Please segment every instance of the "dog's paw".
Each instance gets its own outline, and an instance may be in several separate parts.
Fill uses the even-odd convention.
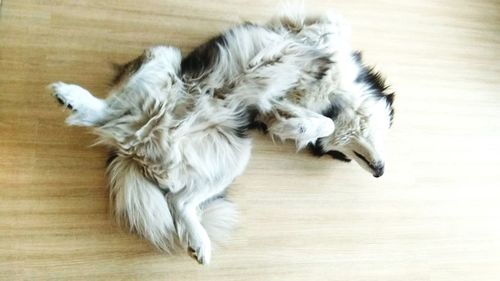
[[[73,111],[73,113],[66,119],[66,123],[69,125],[92,126],[101,118],[105,111],[106,107],[106,102],[96,98],[89,92],[85,89],[77,85],[60,82],[56,82],[49,85],[48,88],[59,103]]]
[[[320,118],[294,118],[284,119],[272,125],[269,129],[270,132],[281,140],[292,139],[296,141],[298,147],[301,148],[305,147],[308,143],[314,143],[318,138],[325,137],[333,133],[335,129],[334,123],[331,119],[322,117]]]
[[[318,125],[315,132],[318,137],[325,137],[331,135],[335,130],[335,125],[332,119],[328,118],[319,118],[317,122]]]
[[[85,89],[77,85],[71,84],[67,84],[63,82],[56,82],[49,85],[48,87],[52,94],[57,100],[61,104],[75,111],[83,111],[95,109],[100,109],[102,106],[101,102],[94,97]]]
[[[210,263],[212,251],[211,244],[210,240],[207,239],[206,241],[200,243],[195,241],[191,242],[188,248],[188,255],[195,259],[198,263],[203,265],[207,265]]]

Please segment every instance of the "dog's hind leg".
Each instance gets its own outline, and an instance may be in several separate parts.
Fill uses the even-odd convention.
[[[212,248],[211,242],[207,232],[202,225],[197,214],[197,208],[200,203],[198,199],[199,195],[194,192],[190,192],[183,190],[177,194],[173,194],[167,198],[174,212],[176,228],[176,230],[183,245],[187,250],[189,255],[195,259],[201,264],[209,264],[210,260],[211,260]]]
[[[63,105],[73,110],[73,114],[66,119],[66,123],[70,125],[85,126],[94,126],[100,123],[105,118],[106,114],[107,105],[106,101],[95,97],[87,90],[77,85],[60,82],[57,82],[49,85],[49,90],[51,90],[54,97]]]

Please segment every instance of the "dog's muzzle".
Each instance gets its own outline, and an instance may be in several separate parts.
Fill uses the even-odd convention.
[[[354,154],[360,159],[364,162],[365,162],[367,166],[371,169],[372,173],[373,176],[377,178],[382,176],[384,173],[384,171],[385,165],[383,161],[373,162],[368,161],[363,155],[354,151]]]

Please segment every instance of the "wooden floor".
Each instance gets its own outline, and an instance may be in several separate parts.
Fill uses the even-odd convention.
[[[83,129],[64,127],[63,121],[68,112],[63,112],[43,87],[57,79],[80,84],[103,97],[112,73],[111,62],[124,62],[139,54],[143,48],[155,44],[173,44],[187,52],[211,36],[243,20],[263,22],[275,12],[274,4],[264,0],[242,1],[168,1],[164,0],[126,1],[2,0],[0,14],[0,280],[248,280],[337,280],[346,281],[369,280],[397,281],[426,280],[500,280],[500,3],[496,1],[467,1],[463,0],[409,1],[385,0],[369,1],[313,1],[307,4],[313,10],[322,11],[336,9],[352,23],[354,45],[365,52],[365,57],[385,73],[397,94],[395,123],[388,140],[386,175],[376,180],[356,165],[314,158],[305,153],[295,153],[292,145],[277,145],[256,133],[252,158],[244,175],[238,178],[231,188],[231,199],[241,207],[240,223],[228,245],[216,250],[211,266],[201,267],[186,256],[166,256],[156,252],[146,243],[119,230],[109,217],[104,173],[106,153],[101,147],[89,147],[95,138]]]

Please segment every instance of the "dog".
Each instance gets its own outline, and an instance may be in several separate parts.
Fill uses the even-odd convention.
[[[109,147],[113,154],[108,165],[110,201],[114,215],[120,225],[144,238],[157,248],[169,253],[179,245],[202,265],[211,262],[212,240],[223,240],[235,221],[236,213],[234,205],[225,198],[225,190],[237,176],[243,172],[250,156],[251,140],[246,134],[254,121],[267,124],[270,133],[283,139],[294,139],[300,148],[311,145],[318,154],[339,151],[355,159],[373,171],[376,176],[380,175],[380,160],[375,148],[367,149],[379,140],[373,138],[377,125],[384,126],[389,108],[390,96],[364,88],[379,80],[370,80],[374,74],[362,66],[360,59],[351,53],[345,56],[336,54],[344,48],[330,46],[334,38],[340,38],[335,21],[327,17],[300,18],[291,16],[283,16],[267,25],[245,24],[234,27],[197,48],[183,59],[179,50],[171,46],[158,46],[150,48],[137,58],[119,67],[108,98],[100,99],[78,85],[55,82],[48,87],[61,104],[73,110],[66,120],[67,125],[90,127],[98,137],[98,143]],[[352,68],[348,74],[339,73],[345,71],[342,62]]]

